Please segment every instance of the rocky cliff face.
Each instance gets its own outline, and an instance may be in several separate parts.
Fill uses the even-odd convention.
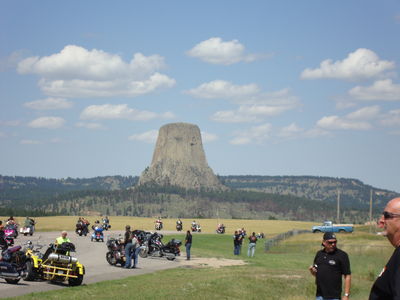
[[[142,174],[139,180],[139,185],[152,182],[161,185],[173,185],[191,189],[205,188],[210,189],[226,190],[228,188],[221,184],[207,163],[198,126],[186,123],[171,123],[160,128],[158,137],[151,165]]]

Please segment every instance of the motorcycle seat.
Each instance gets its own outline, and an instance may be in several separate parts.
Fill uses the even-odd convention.
[[[10,248],[9,247],[6,251],[5,249],[5,253],[13,253],[18,251],[23,247],[19,246],[15,246]]]

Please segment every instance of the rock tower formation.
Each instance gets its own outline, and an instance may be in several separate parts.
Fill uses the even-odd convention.
[[[155,149],[150,167],[146,168],[143,172],[139,180],[139,185],[150,183],[155,183],[159,185],[171,185],[183,187],[187,189],[198,189],[203,188],[217,190],[225,190],[228,188],[221,184],[207,163],[202,143],[200,131],[198,126],[187,123],[171,123],[165,125],[160,128]]]

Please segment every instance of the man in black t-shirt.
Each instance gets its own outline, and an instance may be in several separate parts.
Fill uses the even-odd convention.
[[[316,296],[316,300],[333,299],[331,300],[338,299],[347,300],[350,294],[351,280],[351,272],[349,259],[347,253],[341,250],[336,247],[337,242],[336,235],[330,231],[324,234],[322,243],[323,249],[318,251],[314,259],[313,265],[309,267],[311,274],[316,277],[316,283],[317,287]],[[345,292],[341,299],[342,287],[342,275],[344,276],[345,282],[344,290]]]
[[[400,197],[397,197],[388,202],[382,215],[378,222],[378,226],[384,229],[383,234],[395,248],[395,250],[388,262],[379,275],[374,284],[371,290],[369,298],[370,300],[393,299],[400,299],[400,225]]]

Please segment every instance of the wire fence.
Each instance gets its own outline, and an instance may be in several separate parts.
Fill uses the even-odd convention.
[[[388,243],[384,245],[368,244],[364,244],[354,243],[341,243],[337,246],[341,249],[354,255],[387,255],[393,252],[393,247]],[[311,230],[290,230],[292,231],[285,232],[265,241],[265,245],[264,246],[265,252],[271,252],[271,248],[278,246],[280,242],[284,241],[292,237],[300,234],[311,233]],[[296,243],[294,244],[285,244],[283,248],[279,247],[276,250],[279,252],[283,251],[286,252],[292,252],[294,251],[298,252],[315,251],[314,245],[310,249],[310,243]]]
[[[287,231],[289,232],[282,233],[272,238],[265,241],[265,243],[264,247],[266,252],[267,252],[273,247],[277,245],[282,241],[299,234],[310,233],[312,232],[309,230],[299,230],[293,229],[295,230]]]

